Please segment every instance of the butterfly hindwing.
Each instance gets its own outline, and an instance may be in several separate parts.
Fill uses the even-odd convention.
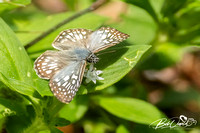
[[[85,48],[87,40],[88,40],[88,36],[93,32],[91,30],[83,29],[70,29],[68,30],[62,31],[57,37],[52,44],[53,47],[59,50],[65,50],[78,47],[81,48],[79,47]]]
[[[93,32],[90,36],[88,40],[87,47],[89,50],[95,53],[96,53],[102,50],[117,44],[121,42],[129,37],[130,36],[117,30],[113,28],[107,27],[103,27]]]
[[[84,72],[85,71],[86,61],[82,60],[84,61],[78,62],[73,62],[71,63],[60,71],[53,76],[50,80],[49,85],[53,93],[60,101],[64,103],[68,103],[71,102],[71,101],[76,94],[76,91],[77,93],[79,87],[80,87]]]

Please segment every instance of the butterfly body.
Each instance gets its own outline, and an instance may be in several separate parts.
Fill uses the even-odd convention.
[[[60,101],[64,103],[68,103],[72,100],[81,84],[86,65],[87,62],[94,64],[98,62],[99,58],[94,54],[102,50],[115,45],[121,42],[130,36],[129,35],[122,33],[115,29],[107,27],[103,27],[93,32],[89,30],[83,29],[71,29],[61,32],[54,41],[52,46],[59,51],[47,51],[37,58],[34,64],[34,67],[38,76],[41,78],[50,80],[49,85],[53,93]]]
[[[74,48],[74,53],[76,56],[78,61],[79,60],[86,60],[89,56],[91,53],[90,51],[84,48],[77,48],[75,50]]]
[[[90,53],[90,55],[86,58],[88,63],[92,63],[96,64],[99,60],[99,59],[94,53]]]

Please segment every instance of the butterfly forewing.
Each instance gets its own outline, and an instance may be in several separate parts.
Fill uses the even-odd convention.
[[[82,60],[84,61],[78,62],[73,62],[61,70],[61,71],[54,75],[52,79],[50,79],[49,85],[53,93],[61,102],[65,103],[69,103],[73,98],[76,94],[77,91],[81,84],[82,79],[86,64],[86,61]]]
[[[68,30],[62,31],[57,37],[54,41],[52,45],[55,48],[59,50],[64,50],[71,49],[77,47],[84,47],[84,48],[86,47],[86,43],[88,39],[88,37],[92,32],[92,31],[85,29],[70,29]]]
[[[121,42],[129,37],[130,36],[117,30],[109,27],[103,27],[93,32],[90,36],[88,41],[87,48],[91,51],[95,53],[112,46],[117,44]]]
[[[40,57],[38,57],[34,64],[34,67],[38,76],[44,79],[49,79],[57,72],[63,68],[67,65],[72,61],[76,59],[76,57],[73,53],[72,51],[62,50],[64,51],[47,51],[43,53]]]

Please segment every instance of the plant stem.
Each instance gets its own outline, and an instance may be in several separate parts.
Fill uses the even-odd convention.
[[[44,130],[48,130],[49,129],[45,123],[43,119],[43,117],[37,116],[29,127],[24,130],[24,133],[38,133],[40,131]]]
[[[27,44],[26,43],[25,49],[27,49],[44,38],[48,35],[53,32],[57,29],[64,25],[64,24],[68,23],[77,18],[87,13],[95,10],[105,3],[108,0],[98,0],[95,2],[89,7],[83,10],[81,10],[81,11],[66,19],[59,23],[55,26],[51,28],[42,34],[38,37],[34,39],[34,40]]]

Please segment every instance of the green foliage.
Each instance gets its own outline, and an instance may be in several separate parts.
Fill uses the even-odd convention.
[[[105,88],[110,86],[115,83],[121,79],[134,67],[141,57],[150,47],[149,45],[135,45],[131,46],[121,47],[112,48],[108,49],[108,53],[110,51],[116,51],[115,53],[109,54],[111,53],[106,54],[102,54],[102,56],[99,56],[102,61],[98,63],[97,64],[96,66],[98,70],[103,70],[103,74],[101,76],[102,78],[103,76],[104,80],[100,82],[95,85],[92,83],[87,84],[84,88],[80,88],[79,94],[82,93],[91,92],[95,90],[101,90]],[[111,62],[110,59],[113,59]]]
[[[79,96],[69,104],[64,106],[60,111],[59,114],[59,116],[68,120],[71,122],[73,122],[77,121],[84,116],[84,115],[88,109],[88,98],[85,96]]]
[[[50,34],[45,38],[40,41],[28,49],[29,54],[30,53],[34,53],[42,51],[40,50],[52,49],[52,48],[51,44],[57,35],[62,31],[66,29],[73,28],[80,28],[91,29],[95,29],[101,26],[101,25],[106,19],[106,18],[92,14],[86,14],[86,15],[79,18],[70,23],[67,24],[58,29],[54,32]],[[34,21],[32,21],[32,25],[27,26],[27,30],[33,29],[37,29],[41,31],[48,29],[48,27],[52,27],[53,26],[59,22],[65,19],[69,16],[73,14],[71,13],[66,13],[64,14],[60,14],[46,17],[42,19],[40,17],[38,20]],[[31,36],[33,35],[31,34],[26,34],[28,36],[24,36],[25,34],[19,34],[23,36],[23,37],[27,37],[27,38],[23,38],[23,40],[28,40],[29,42],[33,39],[29,38]],[[43,32],[40,32],[37,36],[41,34]],[[38,27],[39,24],[42,27]],[[27,43],[26,41],[25,44]],[[28,37],[29,39],[27,39]],[[92,20],[94,21],[91,21]]]
[[[162,118],[163,116],[155,107],[150,104],[145,102],[141,100],[131,98],[113,97],[108,98],[106,97],[98,97],[98,104],[104,108],[106,110],[112,114],[124,119],[139,123],[145,124],[149,124],[148,125],[152,123],[152,121],[155,121]]]
[[[33,71],[31,62],[25,50],[22,46],[18,39],[16,37],[14,33],[6,24],[1,18],[0,21],[0,57],[1,55],[0,61],[2,62],[0,68],[0,77],[2,82],[6,85],[13,89],[14,89],[20,93],[27,95],[32,95],[34,91],[33,86],[34,85],[33,78]]]
[[[1,14],[7,11],[11,10],[15,8],[21,7],[25,7],[26,5],[30,4],[31,0],[11,0],[13,1],[9,0],[1,0],[0,3],[0,8],[1,6],[0,10],[0,14]]]
[[[153,122],[159,119],[164,118],[173,114],[164,111],[166,110],[173,109],[177,106],[182,106],[186,103],[192,101],[197,101],[200,97],[193,87],[183,93],[177,93],[175,90],[163,92],[163,99],[155,106],[147,100],[152,94],[148,91],[152,88],[142,78],[142,73],[146,70],[152,69],[158,70],[171,67],[182,60],[184,53],[193,51],[192,46],[195,46],[195,50],[199,49],[200,39],[199,33],[200,29],[199,19],[200,15],[199,0],[176,0],[172,1],[168,0],[160,0],[159,2],[155,0],[121,0],[126,4],[127,8],[126,12],[122,12],[119,21],[112,21],[107,17],[98,15],[95,13],[88,13],[72,21],[57,29],[44,38],[27,49],[23,47],[48,30],[75,13],[91,5],[94,0],[64,0],[69,11],[65,13],[49,14],[37,9],[34,5],[26,6],[32,2],[29,0],[0,0],[0,69],[0,131],[5,130],[9,133],[62,133],[57,127],[62,127],[70,124],[73,127],[88,133],[92,133],[115,132],[119,133],[140,132],[152,132],[161,133],[165,132],[176,133],[185,133],[186,131],[179,127],[175,130],[168,129],[162,129],[156,130],[148,126]],[[34,71],[33,67],[33,63],[36,58],[46,50],[53,49],[51,43],[60,32],[67,29],[80,28],[95,30],[103,25],[110,26],[130,35],[129,39],[117,45],[100,52],[98,56],[101,60],[95,66],[98,70],[102,70],[103,74],[99,75],[105,79],[96,83],[98,84],[83,82],[78,92],[73,101],[69,104],[65,104],[58,101],[53,95],[49,88],[48,81],[39,78]]]
[[[127,11],[127,14],[123,14],[121,17],[122,19],[121,23],[114,23],[109,25],[115,27],[121,31],[126,32],[124,33],[129,33],[130,37],[128,40],[129,43],[132,44],[137,44],[142,45],[147,44],[147,45],[151,44],[151,41],[155,38],[156,34],[157,26],[151,17],[143,10],[142,10],[138,7],[131,5],[130,5]]]
[[[126,128],[125,126],[121,125],[117,128],[116,133],[129,133],[129,132]]]
[[[169,16],[173,16],[175,12],[176,13],[180,8],[181,10],[182,5],[183,7],[184,5],[187,1],[188,0],[182,0],[182,2],[181,2],[178,0],[169,1],[171,0],[165,0],[163,4],[163,6],[161,12],[162,13],[164,17]]]
[[[32,66],[30,60],[27,55],[24,49],[19,42],[16,37],[6,24],[1,19],[1,24],[2,28],[1,32],[5,32],[3,33],[1,38],[2,42],[1,46],[2,46],[1,52],[2,50],[2,62],[6,63],[2,68],[1,80],[5,85],[14,90],[25,95],[34,96],[35,90],[37,90],[41,96],[49,95],[49,89],[47,85],[47,82],[39,79],[35,79],[34,76]],[[90,92],[95,90],[100,90],[105,88],[113,84],[121,79],[124,75],[128,73],[140,58],[142,55],[150,46],[146,45],[135,45],[137,46],[118,47],[110,49],[111,50],[119,51],[118,54],[113,54],[108,58],[112,58],[118,56],[113,62],[107,60],[108,55],[99,56],[104,62],[97,64],[98,69],[104,70],[104,74],[102,75],[105,79],[102,83],[98,84],[94,88],[93,84],[88,84],[86,87]],[[81,105],[80,107],[77,105],[69,104],[71,105],[66,105],[60,112],[60,116],[69,120],[73,122],[79,119],[84,113],[87,109],[86,104],[85,106]],[[117,74],[115,79],[112,79],[113,74]],[[76,113],[78,114],[74,116],[69,114]],[[11,67],[11,71],[7,69],[5,69]],[[80,109],[82,114],[81,116],[79,111]],[[63,109],[65,113],[61,113]],[[25,130],[29,132],[29,128]],[[9,65],[7,68],[5,65]],[[70,112],[70,106],[72,110]],[[66,107],[68,112],[66,113]],[[120,71],[120,73],[116,72]],[[61,125],[63,124],[58,124]]]
[[[76,11],[87,8],[91,5],[94,0],[83,0],[85,1],[81,0],[64,0],[64,2],[65,2],[67,6],[70,11]]]
[[[157,23],[158,19],[156,14],[149,1],[150,0],[142,0],[144,1],[138,0],[124,0],[125,2],[130,3],[142,8],[148,12]]]

